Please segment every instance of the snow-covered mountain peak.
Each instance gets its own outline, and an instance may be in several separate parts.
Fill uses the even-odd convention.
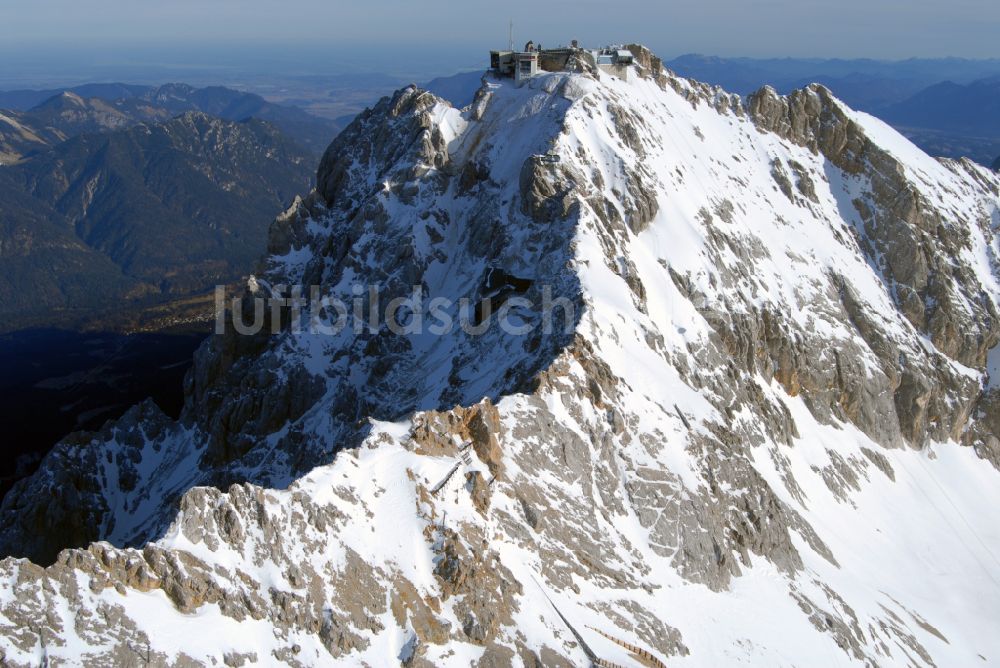
[[[255,297],[305,295],[305,302],[262,311],[263,332],[243,335],[232,326],[203,345],[187,383],[188,404],[176,424],[147,403],[95,436],[69,439],[5,499],[0,521],[5,552],[56,563],[44,570],[20,558],[2,561],[4,657],[13,666],[89,653],[97,662],[392,665],[655,665],[971,664],[1000,657],[992,626],[1000,611],[996,528],[982,510],[1000,501],[1000,397],[987,375],[998,341],[1000,180],[972,163],[932,160],[880,122],[846,107],[817,85],[783,97],[766,88],[746,100],[663,71],[648,50],[631,46],[636,62],[625,80],[596,70],[545,73],[520,84],[487,76],[473,104],[461,111],[417,88],[403,89],[363,114],[331,144],[318,170],[317,188],[275,220],[266,258],[240,306],[243,323],[254,321]],[[401,321],[372,323],[367,300],[374,291],[381,306],[411,297]],[[69,536],[34,531],[41,526],[71,529]],[[59,547],[105,541],[55,555]]]

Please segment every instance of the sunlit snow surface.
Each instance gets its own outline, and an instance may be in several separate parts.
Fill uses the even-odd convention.
[[[573,241],[573,263],[587,306],[577,332],[616,373],[630,432],[654,436],[655,447],[615,437],[609,460],[595,450],[578,454],[593,468],[611,466],[618,489],[598,491],[599,481],[567,474],[554,445],[515,433],[535,415],[583,438],[607,430],[605,413],[555,384],[532,396],[511,393],[497,403],[506,431],[501,443],[506,475],[494,483],[491,507],[485,517],[473,508],[463,473],[488,470],[476,455],[428,506],[417,487],[431,488],[453,468],[455,458],[422,456],[412,452],[410,420],[375,422],[364,445],[307,474],[286,490],[267,490],[264,513],[291,521],[304,503],[335,507],[346,519],[325,534],[279,536],[280,550],[335,581],[351,550],[392,577],[403,576],[426,596],[442,596],[434,574],[436,524],[477,526],[523,587],[513,625],[496,642],[555,648],[581,666],[588,660],[553,608],[553,603],[600,657],[625,667],[642,664],[592,627],[629,639],[631,631],[588,604],[604,602],[629,621],[624,602],[632,601],[680,632],[688,655],[663,657],[668,666],[762,666],[927,665],[901,637],[910,634],[938,666],[1000,665],[1000,522],[1000,472],[956,443],[929,443],[921,450],[883,448],[851,424],[820,425],[804,403],[767,378],[758,379],[768,399],[787,407],[799,432],[790,448],[767,438],[753,449],[753,465],[783,502],[800,513],[831,551],[836,565],[792,533],[805,568],[791,576],[759,556],[720,593],[680,577],[671,558],[651,548],[651,538],[628,501],[626,483],[639,467],[667,471],[678,479],[678,496],[707,487],[700,465],[684,447],[690,437],[725,417],[667,361],[706,347],[712,330],[701,312],[765,304],[785,313],[801,330],[828,340],[831,348],[858,335],[850,325],[817,309],[832,272],[847,280],[884,328],[912,351],[932,345],[898,312],[881,276],[858,249],[854,233],[860,224],[850,202],[865,193],[864,180],[841,172],[808,150],[758,130],[747,118],[693,102],[650,81],[549,74],[520,87],[492,82],[490,107],[482,120],[439,104],[431,113],[455,157],[492,136],[491,177],[516,191],[521,165],[530,154],[551,150],[583,174],[601,173],[602,195],[617,203],[628,189],[625,165],[640,165],[655,182],[659,212],[646,230],[620,238],[610,250],[592,210],[583,205]],[[94,593],[81,581],[82,608],[120,604],[157,651],[215,664],[229,651],[254,652],[268,666],[276,650],[298,645],[297,662],[329,666],[331,658],[314,632],[275,630],[265,621],[234,621],[212,604],[182,615],[160,590]],[[586,499],[593,512],[592,532],[612,547],[600,558],[625,565],[636,559],[649,568],[633,573],[640,586],[618,588],[573,575],[574,590],[549,583],[538,547],[546,538],[512,534],[503,517],[523,517],[516,488],[541,483],[558,513],[558,499]],[[856,113],[868,136],[903,162],[914,185],[955,220],[968,220],[998,206],[962,172],[936,162],[879,121]],[[280,567],[257,553],[268,539],[249,530],[244,550],[192,540],[182,531],[183,514],[157,545],[187,552],[210,565],[229,586],[294,591]],[[178,430],[166,447],[173,460],[144,460],[140,477],[151,498],[129,503],[110,537],[123,540],[144,521],[157,492],[183,483],[198,455],[196,432]],[[7,659],[30,664],[59,658],[75,663],[102,641],[73,634],[75,610],[56,596],[44,594],[50,612],[63,620],[64,638],[25,652],[5,642]],[[854,657],[808,619],[792,591],[844,615],[824,586],[851,607],[867,656]],[[379,633],[363,631],[369,647],[340,660],[343,665],[396,665],[413,643],[414,630],[401,627],[387,609]],[[721,289],[721,267],[705,255],[710,225],[755,250],[741,282]],[[869,465],[847,498],[839,498],[822,478],[833,451],[847,461],[865,461],[864,448],[884,454],[896,479]],[[815,181],[817,201],[801,207],[777,190],[770,171],[774,160],[802,164]],[[963,258],[993,302],[999,299],[996,239],[979,233]],[[272,353],[297,360],[319,376],[339,343],[304,334],[282,342]],[[484,650],[454,634],[450,643],[423,647],[433,665],[470,665]],[[434,292],[483,270],[449,248],[448,259],[423,277]],[[421,340],[428,392],[448,381],[441,360],[451,359],[450,341]],[[642,157],[617,136],[609,103],[626,108],[643,119]],[[620,272],[607,262],[609,251],[633,263],[646,292],[644,313]],[[305,249],[272,260],[294,283],[309,260]],[[696,305],[679,291],[666,268],[688,278],[707,302]],[[20,592],[14,569],[0,592],[6,606]],[[321,435],[326,420],[321,409],[305,416],[305,428]],[[569,383],[586,384],[584,368],[568,359]],[[993,349],[987,366],[993,379],[1000,377],[1000,353]],[[986,372],[953,363],[957,372],[985,380]],[[736,206],[730,222],[715,213],[726,200]],[[732,254],[720,259],[737,273],[746,260]],[[460,630],[451,599],[440,614]],[[603,506],[602,491],[622,500],[621,510]],[[649,331],[663,337],[660,351],[647,344]],[[404,221],[411,213],[406,206],[389,203]],[[456,213],[468,205],[450,192]],[[323,221],[314,222],[314,234],[324,234]],[[791,471],[798,494],[785,479]],[[752,413],[732,418],[753,422]],[[356,278],[346,274],[340,290]]]

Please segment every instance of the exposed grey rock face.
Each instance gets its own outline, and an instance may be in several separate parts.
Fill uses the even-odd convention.
[[[361,305],[359,328],[333,333],[296,329],[287,307],[263,317],[278,333],[218,335],[202,347],[187,381],[186,411],[175,424],[146,404],[100,433],[58,445],[36,476],[20,485],[0,510],[0,547],[13,557],[0,563],[0,643],[11,666],[82,656],[100,664],[350,665],[663,665],[682,655],[693,665],[809,663],[830,653],[866,665],[953,664],[993,655],[989,617],[924,603],[977,591],[981,555],[966,543],[983,523],[964,491],[938,499],[928,488],[968,483],[977,503],[999,501],[996,368],[1000,186],[996,176],[969,163],[935,162],[813,86],[783,98],[766,89],[746,100],[669,74],[646,48],[631,46],[637,65],[629,82],[603,78],[588,67],[543,75],[520,87],[489,79],[464,114],[417,88],[404,89],[360,117],[328,148],[317,173],[317,188],[275,219],[265,260],[246,295],[285,294],[303,282],[351,305],[357,285],[376,287],[383,300],[421,294],[447,299],[446,313],[460,323],[459,298],[469,298],[466,323],[483,331],[394,332]],[[330,326],[334,315],[321,301],[309,301],[305,316]],[[513,322],[533,326],[515,335],[495,325],[503,308]],[[68,535],[39,531],[65,525]]]
[[[873,142],[825,87],[816,84],[783,98],[767,87],[748,99],[748,113],[757,125],[817,152],[846,173],[864,175],[871,187],[848,203],[854,210],[843,215],[854,223],[860,247],[886,283],[898,309],[916,329],[929,338],[936,350],[930,355],[905,351],[885,336],[857,304],[849,289],[840,288],[845,315],[856,323],[868,347],[877,354],[885,376],[880,396],[892,392],[893,405],[876,408],[877,415],[896,410],[901,435],[913,445],[921,445],[926,438],[961,440],[981,395],[979,381],[952,369],[951,361],[966,367],[984,368],[987,352],[1000,342],[1000,323],[995,304],[973,276],[973,269],[955,261],[973,248],[979,237],[991,238],[995,210],[981,209],[974,220],[963,220],[954,212],[937,207],[909,176],[902,161]],[[970,161],[944,162],[946,168],[983,184],[990,193],[997,187]],[[858,425],[871,435],[876,417],[863,417]],[[882,403],[870,398],[852,403],[864,408]]]
[[[863,173],[871,179],[871,192],[850,203],[856,208],[864,228],[865,252],[893,285],[898,307],[917,328],[928,335],[939,350],[967,366],[982,366],[986,352],[998,341],[997,318],[993,306],[970,275],[950,279],[953,272],[971,272],[970,268],[951,268],[951,259],[970,246],[973,229],[946,218],[920,191],[918,185],[908,182],[904,164],[871,141],[856,122],[847,117],[841,104],[823,86],[815,85],[781,99],[771,89],[763,89],[749,99],[748,109],[757,125],[823,154],[831,163],[849,173]],[[967,171],[974,180],[980,169],[966,162],[948,162],[949,169]],[[969,222],[989,230],[989,211],[983,211],[983,219]],[[967,302],[980,307],[971,313],[961,307]]]

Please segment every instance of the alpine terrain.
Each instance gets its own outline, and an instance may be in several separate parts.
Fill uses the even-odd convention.
[[[411,86],[362,113],[325,151],[313,190],[275,220],[266,255],[241,304],[244,323],[254,320],[254,298],[289,296],[292,286],[321,286],[302,310],[302,327],[291,306],[263,313],[280,334],[239,335],[233,327],[203,343],[185,380],[186,406],[176,422],[145,402],[98,432],[70,436],[5,497],[0,518],[0,632],[4,665],[575,666],[976,666],[1000,663],[1000,528],[994,514],[1000,503],[1000,175],[969,161],[932,160],[884,123],[847,107],[818,84],[781,96],[767,87],[745,98],[671,74],[648,50],[635,45],[625,80],[599,70],[588,51],[572,53],[564,71],[541,73],[520,83],[487,75],[472,104],[461,110]],[[395,297],[417,302],[395,326],[370,327],[367,308],[341,313],[328,306],[377,289],[382,305]],[[462,297],[476,304],[473,327],[459,327]]]
[[[81,134],[0,170],[0,303],[0,332],[29,324],[76,320],[129,303],[143,305],[210,290],[213,284],[245,276],[259,256],[273,211],[287,205],[302,186],[309,183],[312,161],[308,153],[267,122],[251,119],[241,122],[224,121],[199,112],[189,112],[162,123],[141,124],[113,132]]]

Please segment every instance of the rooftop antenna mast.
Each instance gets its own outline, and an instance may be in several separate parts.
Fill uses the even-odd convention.
[[[509,22],[509,35],[508,33],[509,41],[509,51],[513,51],[514,40],[513,39],[513,22],[512,18]]]

